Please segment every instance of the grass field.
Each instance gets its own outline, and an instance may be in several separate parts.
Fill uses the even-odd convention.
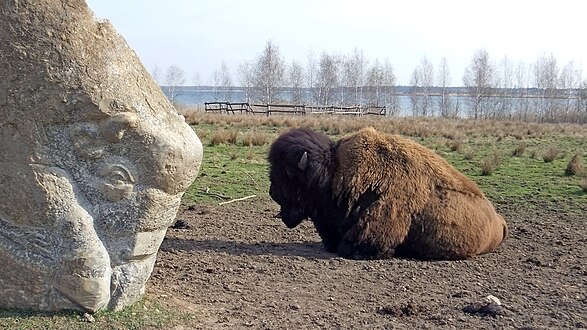
[[[253,195],[267,194],[269,185],[266,153],[270,142],[287,127],[309,126],[337,138],[366,126],[373,126],[381,130],[406,136],[436,151],[458,169],[476,181],[494,203],[506,202],[530,207],[567,206],[567,211],[572,212],[576,205],[587,202],[585,170],[575,175],[566,175],[565,171],[572,158],[578,153],[581,165],[587,162],[587,127],[578,125],[549,125],[495,122],[451,121],[424,119],[398,119],[394,120],[366,118],[325,118],[321,120],[314,118],[256,118],[233,116],[203,116],[192,120],[197,123],[194,127],[204,145],[204,160],[199,177],[185,195],[184,203],[204,203]],[[246,144],[247,138],[252,134],[266,136],[259,145]]]
[[[530,124],[507,122],[427,119],[413,118],[389,119],[381,118],[283,117],[227,116],[190,113],[185,116],[193,126],[204,146],[204,158],[198,179],[184,195],[183,208],[196,204],[211,204],[254,195],[267,197],[269,184],[266,154],[271,141],[289,127],[307,126],[326,133],[335,139],[364,127],[371,126],[386,132],[404,135],[436,151],[457,168],[475,181],[495,204],[506,204],[526,208],[551,208],[566,213],[582,212],[580,206],[587,205],[587,180],[584,166],[587,162],[587,125],[568,125]],[[191,323],[193,316],[184,312],[176,312],[148,298],[121,312],[100,312],[94,315],[95,322],[83,326],[89,329],[144,329],[168,327],[175,324]],[[19,329],[77,329],[84,320],[80,312],[43,313],[0,310],[0,328]],[[577,153],[578,171],[573,175],[567,175],[564,171]]]

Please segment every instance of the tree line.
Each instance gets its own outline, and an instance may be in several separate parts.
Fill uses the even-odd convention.
[[[275,42],[267,41],[263,50],[257,58],[238,64],[235,81],[225,62],[211,76],[208,85],[212,87],[215,100],[230,101],[235,85],[245,92],[245,102],[269,104],[282,103],[348,106],[354,105],[371,106],[386,106],[388,116],[400,115],[433,116],[450,118],[465,117],[476,119],[502,119],[547,122],[566,122],[587,123],[587,81],[580,66],[570,61],[561,67],[553,54],[538,54],[535,63],[514,62],[506,56],[496,60],[491,58],[487,50],[481,49],[475,51],[462,76],[462,87],[452,87],[452,79],[447,60],[444,56],[436,66],[424,56],[411,74],[408,86],[398,86],[393,67],[388,60],[368,60],[361,50],[355,48],[351,54],[341,55],[324,52],[317,56],[310,52],[305,63],[294,60],[287,63]],[[167,95],[173,103],[186,80],[185,73],[178,65],[169,66],[164,75],[156,68],[152,74],[159,84],[167,87]],[[200,75],[196,72],[192,78],[193,85],[202,86]]]

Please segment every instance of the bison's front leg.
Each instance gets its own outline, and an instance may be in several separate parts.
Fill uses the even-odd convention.
[[[409,227],[409,218],[404,217],[397,213],[390,204],[378,200],[359,213],[356,222],[344,235],[339,245],[337,253],[342,257],[353,259],[381,259],[392,258],[395,254],[396,247],[402,243],[407,235]]]
[[[330,218],[324,217],[320,219],[323,221],[313,221],[317,232],[322,240],[322,242],[326,250],[331,253],[337,253],[338,249],[341,238],[341,236],[338,228],[332,223]]]

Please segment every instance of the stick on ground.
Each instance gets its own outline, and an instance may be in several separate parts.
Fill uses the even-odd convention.
[[[240,201],[256,197],[256,195],[251,195],[249,196],[248,196],[231,200],[223,202],[221,202],[217,205],[223,205],[238,201]]]

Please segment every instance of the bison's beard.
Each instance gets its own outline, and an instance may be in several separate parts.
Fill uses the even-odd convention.
[[[293,228],[299,225],[306,217],[302,209],[298,208],[291,208],[282,206],[280,211],[277,216],[277,217],[281,218],[285,225],[289,228]]]

